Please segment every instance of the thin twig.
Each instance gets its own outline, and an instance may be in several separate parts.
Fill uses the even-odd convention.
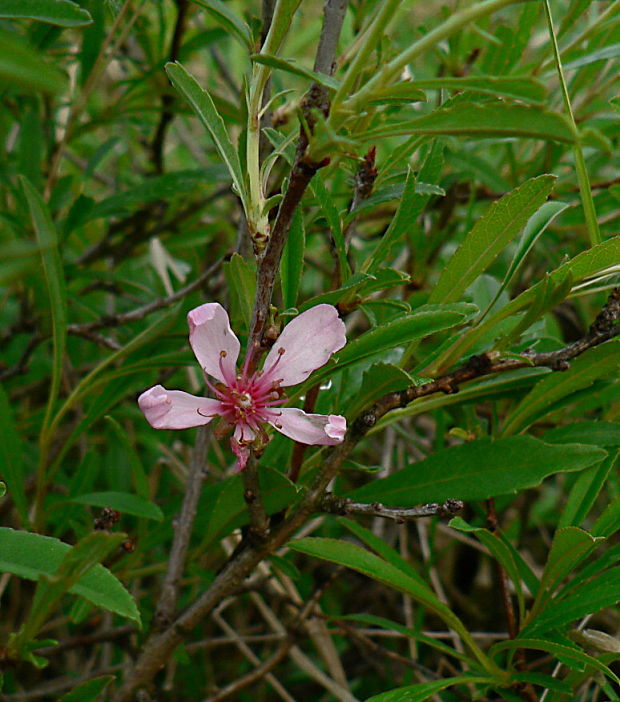
[[[431,503],[416,507],[408,508],[387,507],[378,502],[369,504],[365,503],[356,503],[352,499],[340,497],[327,492],[317,505],[317,511],[341,515],[353,515],[358,514],[390,519],[400,522],[435,516],[445,517],[457,514],[464,508],[463,501],[450,499],[442,504]]]
[[[211,434],[211,426],[198,427],[195,446],[192,453],[180,515],[174,524],[174,536],[166,573],[154,616],[154,628],[159,631],[169,625],[177,604],[179,583],[182,576],[188,547],[197,510],[202,485],[206,472],[207,455]]]
[[[195,291],[212,278],[225,259],[221,258],[204,271],[199,277],[173,294],[159,298],[128,312],[105,316],[91,322],[68,325],[67,330],[69,334],[81,334],[107,327],[115,327],[139,320],[158,310],[171,305]]]

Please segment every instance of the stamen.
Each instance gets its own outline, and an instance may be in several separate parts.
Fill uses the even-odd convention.
[[[196,411],[199,415],[206,418],[210,417],[214,417],[218,416],[218,413],[206,414],[202,413],[198,407],[196,410]]]
[[[218,390],[216,386],[209,381],[208,377],[205,376],[205,382],[207,386],[219,399],[224,400],[228,399],[226,394],[220,390]],[[206,369],[205,372],[206,374]]]
[[[223,359],[227,356],[227,352],[225,350],[221,350],[219,356],[219,367],[222,374],[228,386],[231,387],[233,386],[235,380],[234,376],[230,374],[229,369],[225,368],[223,363]]]
[[[284,354],[286,350],[282,346],[277,351],[278,355],[273,365],[267,369],[264,367],[262,371],[266,377],[263,379],[263,383],[269,376],[269,378],[278,365]],[[279,382],[283,379],[278,380],[273,382]]]

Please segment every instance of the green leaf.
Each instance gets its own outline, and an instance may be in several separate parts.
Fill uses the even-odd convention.
[[[542,206],[552,189],[555,181],[555,176],[543,175],[528,181],[493,204],[474,226],[443,271],[429,298],[429,303],[436,303],[456,301],[475,279],[483,273],[505,247],[525,226],[534,213]]]
[[[42,55],[15,35],[0,30],[0,90],[4,91],[8,88],[18,93],[36,93],[40,91],[49,94],[55,94],[63,92],[66,88],[68,82],[66,76],[54,67],[45,63]]]
[[[310,187],[315,197],[322,214],[327,220],[336,249],[341,280],[346,281],[350,278],[351,272],[347,257],[346,242],[345,244],[342,219],[331,194],[325,185],[322,174],[319,171],[310,182]]]
[[[116,419],[110,416],[106,416],[105,418],[124,450],[131,470],[135,490],[138,496],[148,501],[150,496],[150,491],[148,479],[146,472],[139,456],[136,450],[135,443],[129,437],[126,432]]]
[[[568,370],[551,374],[539,381],[505,420],[502,433],[506,437],[523,431],[529,426],[549,412],[555,402],[590,385],[599,378],[617,372],[620,361],[620,339],[616,338],[608,341],[587,351],[572,361]]]
[[[304,263],[303,259],[306,239],[302,211],[298,207],[295,212],[288,237],[284,247],[280,269],[280,276],[284,309],[296,307]]]
[[[464,640],[481,664],[489,671],[488,659],[475,643],[463,623],[447,606],[442,603],[428,586],[411,577],[395,566],[376,555],[357,545],[333,539],[305,537],[288,543],[290,549],[348,567],[409,596],[436,614]]]
[[[91,493],[74,497],[70,501],[74,503],[96,506],[103,508],[108,507],[122,513],[153,520],[162,521],[164,516],[159,506],[139,496],[122,492],[109,491]]]
[[[529,624],[523,630],[522,635],[527,638],[535,634],[539,635],[550,630],[565,629],[573,622],[582,618],[589,614],[596,613],[607,607],[615,605],[620,601],[620,566],[609,569],[598,576],[574,589],[570,595],[552,600],[540,614]]]
[[[571,489],[558,523],[558,527],[564,527],[572,525],[579,526],[585,521],[598,496],[606,483],[611,472],[618,459],[620,453],[618,449],[610,451],[609,455],[600,464],[589,467],[580,474]]]
[[[423,370],[426,374],[435,375],[455,363],[475,344],[487,335],[504,320],[533,305],[543,289],[545,285],[558,286],[570,276],[574,284],[596,277],[601,272],[616,264],[620,258],[620,236],[616,236],[583,252],[560,266],[548,276],[549,282],[543,280],[517,296],[509,303],[477,325],[466,331],[428,367]]]
[[[370,255],[361,268],[362,272],[373,273],[376,268],[388,258],[392,249],[405,234],[414,221],[418,213],[418,200],[415,187],[416,179],[413,171],[409,169],[407,175],[401,201],[397,211],[391,221],[387,231],[382,237],[374,252]]]
[[[12,499],[24,525],[29,525],[28,506],[24,487],[25,479],[23,461],[23,450],[19,434],[15,425],[8,397],[0,383],[0,474],[5,481]]]
[[[250,50],[253,50],[254,43],[250,27],[234,13],[233,13],[225,3],[220,0],[191,0],[204,8],[210,14],[233,35],[240,39],[242,44]]]
[[[620,500],[617,499],[607,506],[597,521],[592,529],[592,536],[599,536],[608,537],[615,533],[620,527]]]
[[[616,58],[620,55],[620,43],[615,44],[591,51],[578,58],[563,64],[564,71],[576,70],[596,62],[608,60]],[[549,71],[549,75],[553,73],[553,71]]]
[[[429,699],[441,691],[457,685],[470,685],[474,683],[481,683],[490,684],[498,682],[492,678],[473,675],[461,675],[463,676],[450,677],[441,679],[398,688],[378,694],[366,699],[366,702],[422,702]]]
[[[513,650],[519,648],[544,651],[552,654],[561,659],[565,659],[583,665],[590,666],[617,680],[616,676],[613,674],[609,668],[595,658],[588,655],[576,647],[560,644],[550,640],[537,639],[527,636],[523,636],[512,640],[504,641],[494,644],[489,651],[492,656],[506,650]]]
[[[27,178],[20,176],[20,182],[27,200],[37,240],[40,247],[44,273],[51,310],[53,338],[53,358],[50,388],[47,407],[41,435],[45,437],[48,429],[55,403],[59,394],[62,372],[62,366],[66,343],[67,309],[66,291],[63,267],[58,247],[58,240],[55,228],[46,204]]]
[[[421,338],[442,330],[448,329],[466,322],[477,312],[477,307],[468,303],[457,303],[448,305],[425,305],[411,314],[405,315],[379,327],[374,328],[362,334],[338,352],[336,364],[329,365],[312,376],[312,382],[316,383],[320,379],[328,376],[336,369],[340,369],[371,356],[394,347],[401,346],[414,339]]]
[[[70,0],[3,0],[0,4],[0,18],[15,19],[31,19],[62,27],[80,27],[93,23],[92,18],[88,11]]]
[[[50,577],[54,575],[66,555],[72,550],[71,546],[51,537],[0,527],[0,569],[26,579],[37,581],[44,575]],[[83,597],[95,605],[103,608],[140,623],[140,615],[132,597],[112,573],[102,565],[97,564],[73,586],[69,589],[70,593]]]
[[[348,418],[354,418],[365,408],[370,406],[375,400],[390,392],[402,390],[415,383],[414,378],[401,368],[392,364],[380,362],[373,365],[363,373],[361,387],[354,397],[352,405],[347,408],[346,414]]]
[[[547,90],[545,84],[537,79],[526,76],[522,77],[500,76],[470,76],[460,77],[446,76],[432,79],[414,80],[411,84],[421,89],[469,91],[496,96],[500,95],[529,102],[533,104],[544,104],[547,96]]]
[[[202,89],[194,77],[178,62],[166,64],[165,68],[169,78],[174,86],[192,108],[210,134],[219,153],[226,165],[233,181],[234,187],[245,206],[247,201],[246,194],[245,180],[236,151],[232,144],[224,123],[215,106],[208,92]]]
[[[313,82],[323,85],[332,90],[337,90],[340,84],[338,80],[326,74],[314,72],[299,65],[295,59],[283,59],[276,56],[260,53],[262,54],[253,54],[249,57],[253,62],[268,66],[275,69],[282,70],[289,73],[303,77]]]
[[[620,446],[620,424],[602,420],[586,420],[584,421],[575,422],[552,429],[544,434],[544,441],[548,443],[580,443],[596,445],[604,447],[613,446]]]
[[[539,614],[546,606],[561,583],[579,563],[583,561],[594,549],[597,542],[604,539],[595,539],[586,532],[574,527],[570,526],[556,530],[542,577],[540,587],[535,601],[530,609],[529,620],[534,621]]]
[[[232,296],[232,307],[234,311],[238,311],[247,328],[249,328],[251,322],[254,300],[256,292],[256,270],[241,256],[235,252],[229,261],[225,262],[222,267]]]
[[[492,308],[510,283],[541,235],[556,217],[568,207],[568,204],[556,201],[550,201],[543,204],[530,218],[525,226],[512,261],[493,300],[489,303],[488,310]]]
[[[368,100],[369,104],[408,104],[414,102],[427,102],[427,97],[422,89],[411,81],[402,81],[382,88],[373,93]]]
[[[539,485],[544,478],[555,473],[578,471],[602,460],[606,454],[602,449],[576,444],[553,446],[529,436],[503,438],[496,441],[486,438],[438,451],[422,461],[410,464],[396,473],[362,486],[348,496],[360,501],[379,501],[392,506],[409,507],[428,502],[442,502],[448,499],[479,500],[516,492]]]
[[[480,104],[459,102],[459,104],[438,109],[426,115],[403,122],[393,123],[363,132],[356,136],[363,138],[365,142],[373,142],[388,136],[407,136],[417,134],[466,136],[482,138],[495,137],[512,137],[516,136],[570,143],[574,143],[574,135],[567,120],[561,115],[526,106],[498,102]]]
[[[58,700],[58,702],[94,702],[101,693],[115,678],[111,675],[106,675],[89,680],[77,686],[71,691]]]

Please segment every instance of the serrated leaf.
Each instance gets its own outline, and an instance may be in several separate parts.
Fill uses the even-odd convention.
[[[555,176],[543,175],[528,181],[493,204],[474,226],[443,271],[429,298],[429,303],[455,302],[473,281],[483,273],[505,247],[525,226],[534,213],[542,206],[551,191],[555,182]]]
[[[93,23],[92,17],[88,11],[70,0],[3,0],[0,4],[0,18],[35,20],[62,27],[80,27]]]
[[[359,135],[366,142],[373,142],[389,136],[406,136],[418,134],[466,136],[482,138],[493,137],[525,137],[570,143],[574,143],[574,135],[568,122],[562,115],[520,105],[503,103],[489,103],[479,104],[459,102],[459,104],[436,110],[424,116],[372,129]]]
[[[165,68],[168,76],[174,86],[189,104],[197,115],[210,134],[219,153],[226,165],[233,181],[236,190],[242,201],[246,205],[246,193],[245,180],[237,153],[231,142],[224,123],[215,106],[208,92],[202,89],[194,77],[178,62],[166,64]]]
[[[486,438],[438,451],[422,461],[414,463],[385,478],[373,481],[347,495],[359,501],[379,501],[392,506],[409,507],[428,502],[442,502],[448,499],[479,500],[517,492],[538,485],[543,479],[555,473],[579,471],[603,459],[606,453],[600,448],[576,444],[552,446],[530,436],[502,438],[496,441]]]
[[[155,504],[142,497],[128,493],[112,491],[98,492],[81,495],[71,498],[70,502],[104,508],[108,507],[122,513],[153,520],[162,521],[164,516],[160,508]]]
[[[620,339],[615,338],[608,341],[587,351],[572,361],[568,370],[551,374],[540,381],[521,401],[506,419],[502,431],[502,436],[510,436],[521,432],[544,415],[560,399],[589,386],[598,378],[617,372],[620,365]]]
[[[50,577],[54,575],[67,553],[71,551],[72,547],[58,539],[34,533],[16,531],[6,527],[0,527],[0,570],[31,580],[37,581],[43,575]],[[95,605],[116,613],[139,623],[140,615],[132,597],[118,580],[107,568],[99,564],[93,567],[77,584],[70,588],[69,592],[83,597]]]

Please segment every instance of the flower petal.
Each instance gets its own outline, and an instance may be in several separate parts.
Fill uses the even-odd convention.
[[[324,365],[332,354],[340,349],[346,344],[345,325],[339,317],[336,308],[327,304],[320,304],[304,312],[289,323],[274,344],[265,361],[263,369],[265,376],[279,381],[282,386],[295,385],[303,381],[316,369]]]
[[[167,390],[159,384],[139,395],[138,403],[148,422],[156,429],[183,429],[208,424],[217,415],[221,414],[221,406],[218,400],[196,397],[185,392],[176,390]]]
[[[277,410],[281,415],[268,423],[287,437],[305,444],[314,445],[336,445],[343,441],[346,431],[346,419],[339,415],[332,415],[308,414],[297,408],[283,408]]]
[[[250,454],[250,444],[255,438],[255,433],[251,428],[246,425],[236,425],[234,433],[230,441],[231,449],[237,458],[238,460],[238,472],[242,471],[246,467]]]
[[[213,377],[227,385],[231,384],[236,376],[236,363],[239,355],[240,343],[230,326],[228,314],[219,303],[206,303],[190,311],[187,316],[188,324],[190,329],[189,340],[195,355],[204,371]]]

